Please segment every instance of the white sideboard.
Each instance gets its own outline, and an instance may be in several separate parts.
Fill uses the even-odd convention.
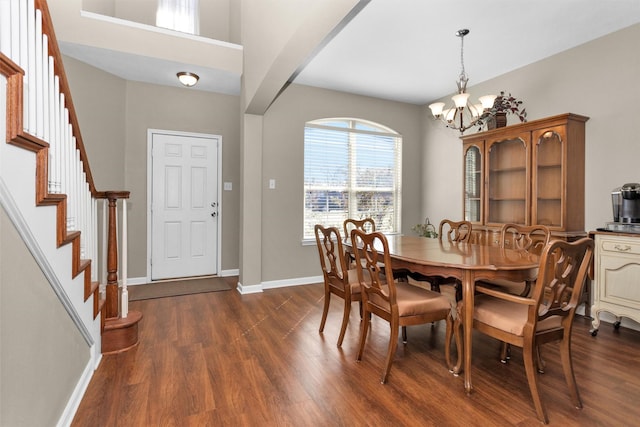
[[[593,318],[591,334],[595,336],[599,328],[601,312],[607,312],[616,316],[615,328],[619,328],[621,318],[626,317],[640,323],[640,235],[607,232],[595,233],[594,285],[592,290],[593,298],[593,303],[591,311]]]

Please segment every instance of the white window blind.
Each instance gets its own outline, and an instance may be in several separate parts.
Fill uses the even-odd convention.
[[[360,219],[370,217],[376,221],[376,230],[388,233],[396,233],[400,231],[401,205],[401,174],[402,140],[400,135],[385,127],[371,122],[353,119],[325,119],[306,123],[305,129],[304,156],[304,222],[303,239],[314,239],[314,225],[337,226],[342,233],[342,224],[345,219],[350,218]]]

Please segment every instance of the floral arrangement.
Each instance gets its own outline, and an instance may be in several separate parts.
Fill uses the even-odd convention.
[[[434,225],[430,223],[429,218],[426,218],[426,222],[415,225],[412,230],[422,237],[433,238],[439,237],[434,226]]]
[[[504,113],[516,115],[520,120],[520,122],[526,122],[527,113],[525,108],[522,108],[523,101],[519,100],[511,95],[511,92],[506,96],[504,91],[501,91],[499,97],[498,95],[494,101],[494,104],[490,111],[491,114],[494,115],[498,113]]]

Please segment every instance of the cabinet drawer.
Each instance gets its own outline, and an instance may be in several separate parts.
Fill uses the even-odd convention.
[[[623,254],[640,254],[640,243],[635,240],[602,239],[600,246],[603,252]]]

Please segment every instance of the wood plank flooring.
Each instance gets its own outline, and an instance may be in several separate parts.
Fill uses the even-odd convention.
[[[362,362],[356,363],[359,320],[358,310],[354,307],[342,348],[335,347],[341,319],[342,300],[334,297],[324,333],[318,333],[323,301],[322,284],[268,290],[259,294],[241,295],[235,290],[132,302],[129,308],[143,312],[139,346],[122,354],[105,356],[90,383],[73,422],[73,426],[427,426],[539,426],[526,381],[520,349],[513,349],[511,363],[504,365],[498,361],[499,343],[478,333],[474,335],[473,394],[465,395],[462,377],[453,377],[444,365],[444,322],[408,328],[409,343],[399,343],[387,385],[379,382],[389,337],[388,324],[375,318]],[[552,426],[632,426],[640,419],[640,333],[622,327],[618,332],[604,322],[597,337],[589,335],[590,319],[579,317],[575,322],[573,342],[575,372],[584,407],[581,411],[571,406],[555,343],[542,347],[547,371],[538,378]]]

